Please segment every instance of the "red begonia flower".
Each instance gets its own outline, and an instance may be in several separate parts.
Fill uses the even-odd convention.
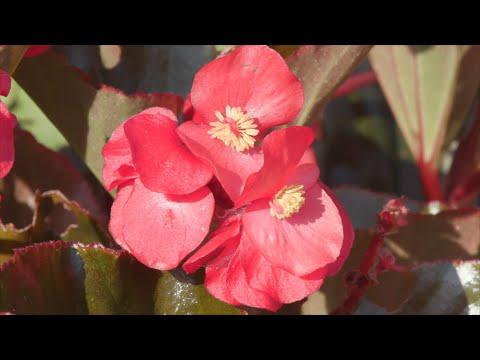
[[[181,261],[200,244],[208,233],[214,209],[214,200],[212,194],[206,185],[212,176],[210,168],[192,156],[180,141],[175,131],[176,125],[175,115],[169,110],[161,108],[151,108],[127,120],[117,128],[103,150],[105,163],[103,173],[105,185],[110,190],[118,188],[117,196],[112,207],[109,228],[116,242],[140,261],[150,267],[161,270],[169,270],[178,266]]]
[[[0,70],[0,96],[8,96],[9,93],[11,88],[11,79],[9,74],[1,69]]]
[[[191,119],[180,126],[178,131],[182,139],[194,154],[210,162],[214,168],[215,175],[233,201],[241,194],[247,176],[261,167],[261,158],[257,144],[261,141],[266,131],[275,126],[285,124],[293,120],[303,105],[303,89],[301,83],[289,69],[284,60],[278,53],[266,46],[240,46],[231,52],[207,64],[196,74],[190,95],[191,105],[188,100],[185,107],[185,119]]]
[[[161,270],[169,270],[177,267],[188,254],[198,247],[208,233],[214,205],[213,196],[207,187],[203,187],[191,194],[185,195],[167,195],[163,193],[150,191],[143,185],[141,180],[137,178],[130,183],[122,186],[119,191],[112,207],[110,227],[110,231],[118,244],[131,253],[141,262],[149,267]]]
[[[14,148],[14,139],[13,134],[16,123],[16,119],[14,115],[10,113],[5,105],[0,101],[0,179],[6,176],[11,169],[13,165],[15,153]]]
[[[195,77],[190,95],[193,108],[200,114],[206,125],[219,121],[217,112],[224,115],[227,107],[235,108],[239,107],[252,119],[259,130],[263,131],[274,126],[285,124],[293,120],[300,110],[303,104],[303,89],[301,83],[289,69],[283,58],[274,50],[266,46],[240,46],[232,52],[209,63],[199,70]]]
[[[31,57],[35,57],[41,55],[51,48],[51,45],[30,45],[26,52],[25,51],[24,57],[30,58]]]
[[[182,140],[195,155],[210,162],[214,169],[214,174],[224,189],[231,199],[238,198],[248,176],[257,171],[261,166],[263,162],[263,156],[260,148],[257,147],[243,152],[238,152],[231,148],[226,146],[221,142],[212,138],[208,133],[208,128],[204,125],[198,125],[191,121],[187,121],[180,126],[177,131]]]
[[[275,131],[268,135],[263,143],[265,160],[261,169],[249,177],[244,191],[237,202],[233,217],[225,222],[205,245],[198,250],[183,266],[187,272],[193,272],[202,266],[206,266],[206,286],[215,297],[232,304],[240,304],[276,311],[283,304],[297,301],[316,291],[321,285],[325,277],[332,275],[340,269],[349,254],[354,236],[353,228],[346,214],[329,189],[318,182],[319,172],[314,156],[309,147],[314,138],[311,129],[304,127],[291,127]]]
[[[132,161],[144,185],[152,191],[158,191],[170,194],[185,194],[190,193],[205,185],[211,180],[213,173],[210,166],[196,157],[184,146],[176,132],[177,120],[172,111],[165,109],[158,109],[158,114],[143,113],[127,121],[124,126],[125,135],[129,141],[132,153]]]

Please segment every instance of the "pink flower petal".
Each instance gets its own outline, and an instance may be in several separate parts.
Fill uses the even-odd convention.
[[[130,120],[139,116],[147,115],[156,116],[162,116],[167,111],[161,107],[151,107],[131,117],[118,126],[114,131],[111,137],[104,147],[102,153],[104,159],[103,178],[106,189],[110,191],[125,182],[126,182],[139,176],[135,168],[132,159],[132,154],[130,144],[125,134],[124,127],[125,123]],[[168,93],[160,94],[166,106],[172,106],[180,101],[177,96]]]
[[[14,142],[13,132],[16,125],[16,119],[14,115],[10,113],[5,105],[0,101],[0,179],[4,177],[8,174],[11,169],[13,165],[15,155]]]
[[[299,212],[289,218],[280,220],[272,216],[269,211],[269,201],[265,199],[254,202],[247,209],[242,218],[244,228],[252,242],[266,259],[274,266],[285,270],[299,277],[304,277],[338,260],[345,242],[350,241],[352,226],[337,202],[333,199],[333,195],[321,184],[316,184],[305,193],[305,203]]]
[[[279,268],[273,266],[268,262],[251,242],[247,235],[242,238],[242,246],[243,250],[242,259],[247,280],[250,286],[269,295],[273,299],[279,303],[287,304],[301,300],[318,290],[321,286],[326,273],[325,269],[321,269],[308,279],[303,279]]]
[[[208,233],[214,207],[213,196],[205,186],[194,193],[187,195],[167,196],[161,193],[153,192],[144,187],[140,179],[136,179],[131,189],[127,186],[121,189],[112,209],[112,217],[110,225],[110,230],[116,241],[142,263],[149,267],[161,270],[169,270],[178,266],[182,260],[200,244]]]
[[[289,69],[282,57],[275,51],[266,46],[241,46],[228,54],[213,61],[202,67],[196,75],[191,89],[191,99],[194,109],[199,112],[207,124],[216,120],[215,111],[224,112],[227,105],[234,107],[240,107],[257,120],[260,130],[263,131],[274,126],[288,123],[294,119],[303,105],[303,89],[301,83]]]
[[[103,179],[105,187],[109,192],[123,183],[137,177],[138,175],[133,165],[130,145],[124,131],[124,122],[115,129],[111,137],[104,147],[102,153],[104,160],[103,174]]]
[[[205,285],[210,294],[223,301],[236,306],[243,305],[259,308],[267,309],[271,311],[276,311],[281,307],[280,303],[273,301],[273,299],[263,292],[253,288],[248,284],[241,259],[242,253],[241,247],[242,239],[240,243],[237,241],[234,248],[227,249],[222,252],[228,255],[220,254],[215,262],[211,262],[206,268]]]
[[[11,79],[9,74],[1,69],[0,70],[0,96],[8,96],[9,93],[11,88]]]
[[[196,113],[191,103],[191,98],[189,93],[186,98],[184,103],[183,110],[183,120],[184,122],[188,121],[192,121],[198,124],[206,123],[205,121],[197,111]]]
[[[133,163],[144,185],[151,190],[171,194],[186,194],[191,193],[204,186],[210,181],[213,175],[210,165],[194,156],[181,141],[176,132],[177,124],[175,115],[169,110],[158,108],[156,114],[142,114],[134,117],[127,121],[124,126],[126,136],[129,141],[131,147]]]
[[[214,259],[228,247],[233,242],[238,243],[240,233],[241,221],[240,217],[236,216],[228,219],[213,233],[210,240],[198,250],[184,263],[183,268],[187,273],[193,273],[210,261]]]
[[[266,309],[275,313],[283,305],[279,302],[275,301],[271,296],[264,292],[254,288],[248,283],[243,262],[243,258],[245,251],[244,247],[245,242],[243,235],[238,249],[231,259],[228,269],[226,280],[227,287],[229,288],[231,294],[235,300],[242,304],[250,307]]]
[[[314,140],[314,135],[311,129],[307,127],[297,126],[293,126],[286,128],[274,131],[265,138],[262,147],[264,154],[264,163],[262,168],[258,172],[251,175],[248,179],[241,197],[236,202],[236,206],[241,206],[255,200],[272,196],[285,186],[288,179],[292,178],[297,167],[304,156],[307,163],[311,160],[311,155],[305,153]],[[310,164],[307,168],[308,171],[302,175],[309,184],[314,183],[318,178],[319,173],[314,166]]]
[[[219,139],[214,139],[207,133],[208,126],[196,124],[192,121],[187,121],[180,126],[177,131],[182,140],[195,155],[207,161],[212,165],[215,175],[228,195],[233,200],[239,196],[245,184],[247,177],[258,170],[262,166],[263,158],[260,148],[255,148],[245,152],[239,152],[225,145]]]
[[[134,180],[121,184],[118,190],[114,201],[111,208],[111,212],[109,226],[109,230],[112,236],[118,244],[124,249],[133,254],[132,250],[124,240],[123,229],[125,219],[124,218],[123,211],[126,204],[130,197],[134,187]]]
[[[41,55],[51,48],[51,45],[30,45],[30,46],[25,53],[24,56],[25,57],[27,58],[34,57]]]

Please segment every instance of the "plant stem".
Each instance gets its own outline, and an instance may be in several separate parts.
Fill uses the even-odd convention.
[[[444,196],[439,178],[438,171],[433,167],[429,164],[419,161],[418,166],[423,187],[425,196],[427,201],[444,201]]]
[[[342,305],[332,312],[332,315],[342,315],[351,314],[356,308],[358,303],[368,289],[373,283],[370,279],[370,273],[375,264],[375,260],[377,259],[378,253],[384,242],[384,235],[380,233],[373,234],[372,240],[359,268],[360,278],[347,296]]]
[[[377,79],[375,73],[372,71],[365,71],[367,72],[357,73],[352,75],[341,85],[337,89],[334,93],[333,97],[336,98],[345,96],[350,94],[366,86],[371,85],[377,83]]]

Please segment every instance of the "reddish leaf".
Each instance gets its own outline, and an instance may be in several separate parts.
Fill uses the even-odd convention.
[[[447,182],[447,194],[449,202],[453,205],[465,203],[472,199],[480,190],[480,106],[478,106],[475,121],[461,142],[455,153],[454,160],[448,175]]]
[[[75,265],[75,260],[70,247],[62,242],[52,242],[22,249],[16,251],[14,258],[0,267],[0,309],[18,314],[81,314],[87,312],[82,282],[79,279],[78,269]]]
[[[69,159],[63,155],[48,149],[37,142],[31,134],[17,128],[15,135],[16,158],[10,176],[4,179],[4,189],[5,197],[0,208],[0,217],[6,222],[12,222],[19,228],[27,225],[32,213],[36,191],[44,192],[54,189],[59,190],[68,198],[77,202],[97,220],[103,228],[107,228],[109,212],[109,203],[108,194],[96,193],[86,179],[84,174],[75,168]],[[72,220],[72,216],[67,216],[63,213],[55,216],[56,229],[64,229]]]
[[[305,95],[305,100],[303,108],[296,120],[297,124],[301,125],[305,124],[309,121],[315,120],[323,110],[326,103],[332,95],[334,91],[348,75],[367,55],[371,47],[366,45],[306,45],[300,47],[296,52],[287,59],[289,66],[301,81],[304,87]]]
[[[86,81],[78,70],[67,64],[61,56],[53,52],[48,52],[39,57],[24,59],[15,74],[15,78],[40,108],[55,125],[90,168],[100,180],[103,163],[100,153],[104,145],[113,131],[120,123],[136,113],[153,106],[161,106],[169,108],[178,114],[181,110],[181,99],[175,96],[155,93],[127,95],[115,89],[108,87],[103,87],[96,89]]]
[[[93,246],[71,245],[58,241],[30,246],[17,251],[12,259],[0,267],[0,312],[9,312],[17,314],[170,314],[239,314],[240,311],[211,297],[202,285],[195,285],[179,280],[170,274],[157,271],[145,267],[124,251],[114,251],[98,245]]]
[[[28,45],[0,45],[0,69],[5,70],[7,73],[12,74],[22,59],[24,54],[28,47]]]
[[[402,45],[388,46],[374,46],[369,56],[372,66],[376,73],[381,86],[404,137],[411,151],[418,163],[425,164],[428,169],[437,169],[441,149],[444,142],[448,126],[451,121],[463,122],[464,117],[469,109],[480,80],[480,72],[477,65],[480,55],[480,46],[459,46],[451,45],[429,46],[406,46]]]
[[[386,239],[386,245],[396,256],[401,264],[422,264],[428,262],[432,262],[462,260],[470,260],[477,259],[480,254],[480,210],[447,210],[436,215],[420,214],[410,214],[407,226],[401,228],[397,233],[390,236]]]

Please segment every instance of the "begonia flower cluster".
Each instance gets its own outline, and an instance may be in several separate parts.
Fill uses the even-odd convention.
[[[291,125],[304,104],[303,86],[278,53],[266,46],[241,46],[205,65],[196,75],[190,93],[185,102],[182,124],[171,109],[160,107],[150,108],[124,121],[113,133],[103,150],[105,162],[103,176],[107,190],[116,190],[116,197],[111,211],[110,230],[117,243],[146,266],[164,271],[180,267],[189,274],[205,268],[205,286],[213,296],[232,305],[253,307],[276,311],[283,305],[301,300],[320,288],[325,278],[339,271],[350,251],[354,235],[348,216],[331,191],[319,179],[320,173],[312,147],[314,136],[311,128]]]

